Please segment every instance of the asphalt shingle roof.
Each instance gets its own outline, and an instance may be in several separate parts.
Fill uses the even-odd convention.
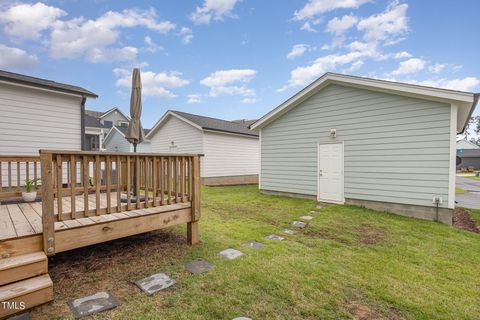
[[[62,92],[74,93],[94,98],[98,98],[98,95],[81,87],[62,83],[57,82],[50,80],[39,78],[29,76],[10,72],[2,70],[0,70],[0,80],[16,83],[24,84],[32,86],[39,87]]]
[[[243,120],[239,121],[230,121],[214,118],[197,115],[178,111],[170,110],[171,112],[176,114],[188,120],[204,129],[216,131],[234,133],[258,137],[258,133],[249,129],[248,126],[249,124],[243,122]],[[246,120],[251,123],[257,120]]]

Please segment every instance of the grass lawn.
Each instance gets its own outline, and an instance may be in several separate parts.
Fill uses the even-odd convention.
[[[102,290],[109,290],[122,302],[118,308],[99,315],[95,319],[232,319],[239,316],[246,316],[257,319],[478,319],[480,312],[480,235],[456,229],[437,223],[412,219],[350,206],[331,206],[320,211],[303,231],[280,242],[264,239],[265,234],[278,233],[293,220],[315,208],[315,201],[260,195],[255,186],[202,188],[201,245],[191,248],[184,243],[185,227],[125,239],[57,255],[50,263],[50,273],[54,281],[55,302],[33,310],[32,318],[72,317],[65,301]],[[177,279],[177,284],[161,293],[150,297],[140,292],[131,282],[157,272],[165,272]],[[183,264],[196,258],[203,258],[215,264],[215,268],[207,273],[194,276],[183,270]],[[242,250],[246,255],[232,261],[218,257],[218,252],[229,247]],[[242,246],[247,240],[255,240],[267,244],[261,251]]]
[[[468,176],[464,176],[464,177],[475,180],[480,180],[480,176],[470,175]]]
[[[455,194],[463,194],[468,193],[468,191],[463,189],[459,187],[455,187]]]

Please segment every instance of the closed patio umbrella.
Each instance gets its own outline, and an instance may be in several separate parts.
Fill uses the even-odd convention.
[[[125,138],[134,145],[134,152],[136,152],[137,143],[138,144],[143,142],[145,137],[140,118],[141,118],[142,109],[141,94],[141,83],[140,70],[134,67],[132,75],[132,88],[130,104],[130,119],[127,131]],[[136,161],[134,164],[134,181],[133,185],[134,189],[134,196],[137,197],[136,190]]]
[[[136,152],[136,148],[137,144],[143,142],[145,137],[140,118],[141,118],[142,109],[141,94],[141,81],[140,72],[138,68],[134,68],[132,75],[132,88],[130,104],[130,116],[131,118],[128,127],[127,132],[125,137],[128,141],[134,145],[134,152]]]

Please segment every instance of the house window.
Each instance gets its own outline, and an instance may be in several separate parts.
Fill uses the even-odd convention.
[[[121,127],[128,127],[128,125],[129,123],[125,121],[118,121],[118,125]]]
[[[113,122],[111,121],[104,121],[104,125],[109,128],[111,128],[113,126]]]
[[[99,136],[97,135],[91,135],[87,134],[86,137],[86,150],[94,151],[98,151],[99,149]]]

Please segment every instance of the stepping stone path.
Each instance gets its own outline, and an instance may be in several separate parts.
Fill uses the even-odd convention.
[[[249,241],[243,244],[246,245],[244,246],[250,247],[254,249],[262,249],[265,245],[261,243],[254,241]]]
[[[167,288],[171,286],[177,282],[164,273],[158,273],[143,279],[136,281],[135,284],[146,293],[149,295],[153,295],[155,293],[159,291]]]
[[[214,266],[214,265],[205,260],[201,259],[197,259],[197,260],[192,261],[185,264],[184,267],[189,271],[194,274],[198,274],[206,272],[215,267]]]
[[[301,216],[300,219],[303,220],[311,220],[314,218],[312,216],[306,215],[305,216]]]
[[[240,251],[235,249],[230,248],[222,251],[217,255],[219,255],[229,260],[233,260],[240,257],[244,255],[244,253]]]
[[[251,318],[245,317],[237,317],[232,320],[253,320]]]
[[[291,224],[291,225],[302,229],[306,227],[307,225],[307,223],[300,221],[293,221]]]
[[[274,240],[279,241],[285,240],[283,239],[285,238],[274,234],[272,234],[270,235],[265,236],[266,239]]]
[[[99,292],[95,294],[90,296],[89,296],[72,300],[72,301],[67,302],[74,314],[75,318],[79,318],[91,315],[104,311],[112,309],[119,305],[118,301],[108,292]]]
[[[313,210],[309,212],[312,214],[320,214],[321,212],[317,210]]]
[[[285,228],[285,229],[282,230],[282,232],[283,232],[290,235],[294,235],[298,233],[298,231]]]

